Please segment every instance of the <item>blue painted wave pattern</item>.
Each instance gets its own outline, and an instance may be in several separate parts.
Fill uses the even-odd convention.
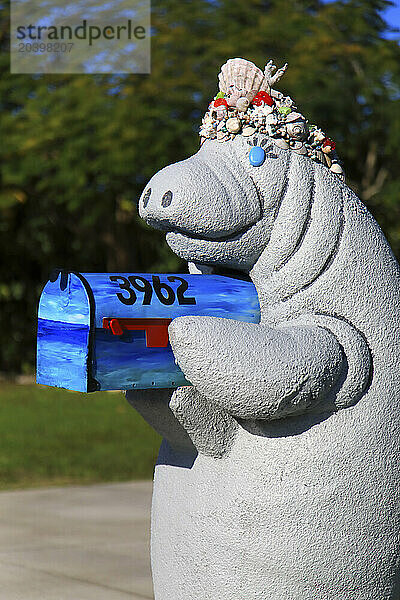
[[[177,365],[170,345],[166,348],[146,348],[145,333],[141,331],[125,331],[122,336],[114,336],[110,330],[96,329],[93,371],[94,378],[100,385],[100,389],[105,390],[123,389],[172,388],[184,385],[190,385]]]
[[[150,304],[143,304],[144,294],[135,289],[136,300],[132,305],[125,305],[116,294],[129,297],[129,293],[119,286],[123,278],[127,279],[133,274],[125,273],[114,274],[120,279],[112,280],[113,274],[90,274],[84,273],[83,276],[89,284],[95,297],[95,323],[96,327],[93,375],[102,390],[120,389],[173,388],[185,385],[191,385],[177,365],[170,345],[166,348],[146,348],[144,332],[124,332],[122,337],[112,335],[111,331],[101,329],[103,317],[136,318],[173,318],[186,315],[197,315],[221,317],[259,323],[260,315],[258,299],[253,283],[219,276],[155,274],[141,273],[132,276],[144,279],[152,286],[155,277],[159,278],[160,282],[169,286],[174,292],[175,300],[172,305],[165,305],[156,294],[152,292]],[[182,278],[188,283],[185,298],[195,298],[195,304],[186,305],[177,303],[177,291],[181,281],[173,278]]]
[[[215,275],[197,275],[183,274],[179,275],[142,273],[138,274],[123,273],[115,274],[96,274],[82,273],[92,290],[95,300],[95,327],[102,328],[102,317],[137,318],[173,318],[186,315],[197,315],[223,317],[251,322],[260,322],[260,311],[257,293],[254,286],[251,282]],[[143,304],[144,296],[139,291],[135,290],[136,300],[132,305],[125,305],[116,295],[128,296],[127,292],[121,289],[117,281],[109,280],[114,276],[127,279],[131,277],[141,277],[151,285],[154,277],[159,277],[161,284],[166,284],[174,291],[175,299],[172,305],[165,305],[153,291],[149,305]],[[177,292],[180,282],[169,279],[178,277],[185,280],[189,286],[183,295],[187,298],[195,298],[196,304],[189,305],[181,304],[176,300]]]
[[[38,323],[37,348],[37,383],[57,387],[61,387],[73,390],[87,392],[87,361],[89,342],[89,326],[84,324],[65,323],[39,318]]]

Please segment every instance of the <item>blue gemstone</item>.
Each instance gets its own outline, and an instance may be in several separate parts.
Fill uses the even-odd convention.
[[[250,151],[249,156],[249,160],[251,165],[255,166],[259,166],[262,165],[265,159],[266,155],[265,151],[262,147],[258,146],[254,146]]]

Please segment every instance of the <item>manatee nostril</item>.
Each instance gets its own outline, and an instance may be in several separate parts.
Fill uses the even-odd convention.
[[[145,209],[149,201],[151,194],[151,188],[148,188],[143,197],[142,204],[143,202],[143,206]]]
[[[171,204],[173,196],[173,195],[172,191],[169,190],[164,194],[162,198],[161,203],[163,207],[167,207]]]

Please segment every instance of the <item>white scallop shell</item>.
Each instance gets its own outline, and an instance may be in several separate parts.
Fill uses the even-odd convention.
[[[227,61],[221,68],[219,75],[219,88],[225,95],[228,105],[232,106],[236,106],[236,101],[242,97],[246,97],[250,103],[259,90],[264,80],[264,75],[262,71],[252,63],[242,58],[234,58]]]

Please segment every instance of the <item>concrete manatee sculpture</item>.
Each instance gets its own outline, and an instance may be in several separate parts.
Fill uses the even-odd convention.
[[[248,137],[242,131],[223,140],[210,137],[193,157],[163,169],[151,179],[140,201],[140,215],[150,224],[166,231],[167,244],[197,272],[213,271],[252,279],[258,291],[262,315],[260,325],[206,317],[178,317],[169,327],[171,345],[178,363],[193,388],[128,393],[128,400],[164,437],[155,472],[152,517],[152,566],[156,600],[301,600],[399,600],[400,434],[400,269],[377,223],[332,167],[303,152],[284,134],[261,126]],[[254,146],[265,150],[262,165],[253,167],[248,156]],[[272,98],[278,98],[268,85],[263,87]]]

